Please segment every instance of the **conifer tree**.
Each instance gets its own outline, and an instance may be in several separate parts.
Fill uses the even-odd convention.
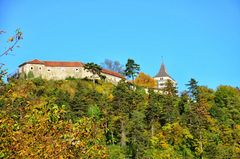
[[[100,79],[105,79],[105,76],[101,74],[101,70],[102,70],[101,66],[99,66],[99,65],[92,62],[90,63],[86,63],[84,66],[84,70],[90,71],[93,75],[92,76],[94,84],[95,82],[95,78],[100,77]]]
[[[168,79],[165,84],[165,87],[163,89],[163,93],[169,96],[176,96],[178,92],[176,87],[172,81]]]
[[[190,98],[191,96],[192,101],[196,101],[197,100],[198,92],[199,94],[198,89],[198,83],[195,79],[191,78],[188,84],[185,85],[188,86],[188,91]]]
[[[125,75],[130,78],[134,81],[134,79],[139,72],[140,70],[140,66],[138,64],[137,65],[133,59],[128,59],[127,63],[125,67],[126,67],[124,71]]]

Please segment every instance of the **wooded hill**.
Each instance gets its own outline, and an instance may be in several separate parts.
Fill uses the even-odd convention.
[[[121,158],[169,159],[186,158],[184,159],[200,158],[219,159],[240,158],[240,93],[239,89],[229,86],[219,86],[215,91],[206,87],[197,85],[197,81],[191,79],[188,84],[188,89],[179,96],[176,93],[176,88],[170,86],[162,93],[157,93],[150,89],[147,94],[143,88],[124,82],[120,82],[117,86],[100,81],[94,84],[92,81],[72,79],[61,81],[48,81],[37,78],[29,80],[13,79],[7,84],[1,85],[0,93],[0,158],[110,158],[114,159]]]

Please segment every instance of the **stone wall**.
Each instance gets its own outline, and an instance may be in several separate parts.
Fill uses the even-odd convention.
[[[20,67],[19,68],[19,73],[25,73],[27,76],[30,71],[33,73],[34,77],[40,77],[44,79],[51,80],[49,79],[58,80],[63,80],[69,77],[80,78],[89,78],[91,79],[93,74],[90,72],[86,70],[85,71],[83,67],[50,67],[40,64],[26,64]],[[103,73],[102,74],[106,76],[106,81],[116,84],[121,80],[121,78],[111,75]],[[98,79],[99,79],[99,77],[95,78]]]

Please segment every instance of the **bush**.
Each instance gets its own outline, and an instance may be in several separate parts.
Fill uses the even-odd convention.
[[[32,71],[29,71],[27,75],[27,78],[30,79],[34,78],[34,75]]]

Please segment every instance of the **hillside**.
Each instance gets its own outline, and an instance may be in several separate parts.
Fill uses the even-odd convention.
[[[203,86],[199,86],[195,83],[189,82],[189,89],[180,96],[176,95],[175,88],[168,87],[167,93],[163,94],[157,93],[151,90],[147,93],[140,87],[133,87],[129,84],[121,81],[117,86],[100,81],[95,84],[91,81],[73,79],[56,81],[50,80],[49,81],[38,78],[30,80],[13,80],[0,88],[0,158],[110,158],[114,159],[119,158],[144,158],[148,159],[185,158],[240,158],[240,93],[239,89],[229,86],[219,86],[215,91]]]

